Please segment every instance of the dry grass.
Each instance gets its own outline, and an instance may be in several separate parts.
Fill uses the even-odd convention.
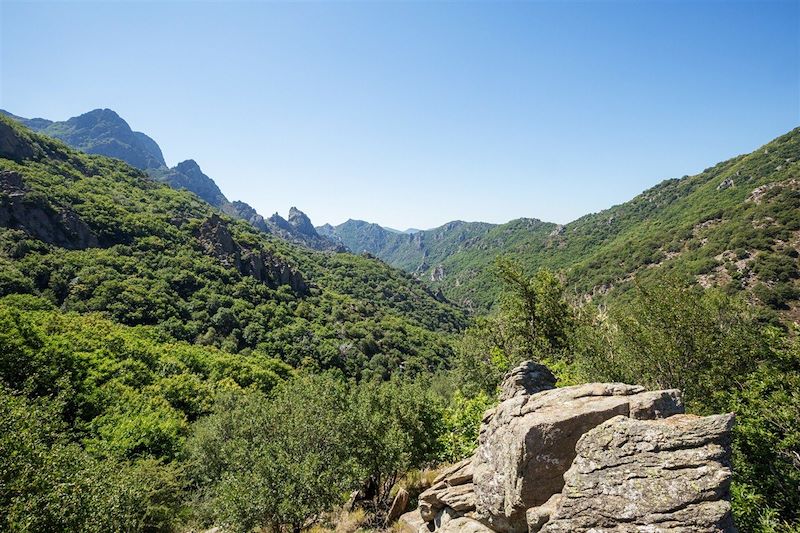
[[[368,517],[365,510],[360,508],[349,512],[345,510],[341,510],[332,512],[319,522],[304,530],[305,533],[354,533],[362,528],[360,527],[367,521]]]
[[[441,470],[424,469],[422,470],[413,470],[407,473],[403,478],[399,480],[393,490],[393,495],[401,488],[407,490],[414,498],[423,491],[432,486],[434,480]]]

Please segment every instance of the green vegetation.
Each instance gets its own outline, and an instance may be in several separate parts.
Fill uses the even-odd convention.
[[[42,147],[50,156],[20,160],[0,159],[0,169],[9,189],[0,199],[0,208],[13,212],[24,209],[23,216],[0,230],[0,294],[23,293],[38,295],[63,311],[99,312],[121,324],[149,327],[165,338],[216,346],[232,353],[254,353],[283,360],[289,364],[341,369],[347,375],[373,374],[385,377],[402,366],[409,374],[442,366],[450,354],[447,334],[458,331],[464,322],[463,314],[452,306],[438,301],[424,285],[376,260],[345,254],[315,253],[266,235],[243,222],[224,219],[222,230],[234,241],[231,250],[223,250],[215,228],[203,230],[214,210],[191,194],[161,185],[119,161],[77,153],[46,137],[29,135],[15,125],[12,133],[30,145]],[[277,275],[260,275],[247,265],[248,260],[265,262]],[[84,233],[81,240],[60,227],[65,216]],[[25,226],[43,211],[50,219],[32,228]],[[289,272],[292,279],[302,278],[308,290],[280,277]],[[11,185],[12,176],[20,176],[21,185]],[[97,246],[80,245],[95,238]],[[60,233],[68,234],[60,239],[49,238]]]
[[[333,229],[353,251],[365,249],[391,264],[420,276],[454,301],[482,312],[492,308],[500,292],[490,268],[499,255],[517,260],[530,273],[542,268],[563,273],[569,291],[599,299],[613,298],[629,290],[634,279],[653,280],[668,272],[687,280],[723,287],[727,292],[748,292],[770,307],[796,314],[800,285],[798,279],[798,258],[800,239],[800,127],[752,152],[718,164],[696,175],[667,180],[620,205],[581,218],[563,226],[531,219],[518,219],[501,225],[455,222],[411,235],[397,235],[374,225],[350,221]]]
[[[222,521],[243,532],[264,525],[298,531],[328,510],[342,503],[343,495],[360,487],[364,479],[375,492],[371,499],[380,511],[399,476],[436,458],[438,433],[435,429],[441,414],[440,401],[420,384],[393,381],[384,383],[349,383],[331,374],[300,376],[279,386],[271,400],[258,393],[222,399],[212,415],[198,424],[189,446],[196,479],[203,497],[200,504],[210,525]]]
[[[763,151],[731,160],[694,177],[666,182],[625,205],[580,220],[561,230],[537,221],[515,221],[504,227],[480,227],[476,237],[455,237],[444,261],[464,261],[464,285],[447,289],[484,307],[497,296],[491,313],[471,319],[411,276],[372,258],[343,253],[320,253],[296,246],[224,216],[189,192],[172,190],[119,161],[79,153],[0,117],[0,409],[0,529],[14,531],[172,531],[223,524],[239,532],[261,527],[293,532],[313,525],[357,491],[369,526],[380,526],[397,481],[433,464],[458,460],[473,452],[483,412],[494,403],[502,374],[522,359],[541,359],[559,375],[561,384],[608,379],[683,390],[692,413],[737,411],[734,446],[734,512],[744,531],[796,531],[800,524],[800,430],[800,343],[791,323],[797,308],[799,210],[794,163],[800,131],[771,142]],[[589,299],[576,297],[604,284],[629,287]],[[499,261],[492,256],[501,249],[510,253]],[[696,281],[719,286],[703,290]],[[735,186],[719,187],[732,176]]]
[[[800,344],[797,328],[781,326],[776,314],[748,306],[741,294],[731,296],[715,289],[704,290],[673,277],[635,286],[629,299],[613,301],[603,312],[592,306],[573,307],[567,304],[564,287],[545,271],[527,276],[518,264],[504,260],[500,266],[504,283],[503,307],[467,330],[455,363],[463,391],[480,403],[494,394],[503,374],[521,361],[533,358],[544,362],[559,375],[561,385],[575,382],[612,381],[641,384],[653,388],[680,388],[684,393],[688,412],[703,414],[735,412],[733,505],[737,526],[743,531],[797,531],[800,527],[800,459]],[[559,324],[558,329],[546,330],[546,324]],[[548,331],[544,340],[533,333]],[[560,305],[539,305],[560,300]],[[461,456],[471,453],[467,448]]]
[[[227,415],[218,406],[228,404],[235,413],[252,406],[254,421],[282,423],[279,431],[248,442],[235,458],[276,475],[302,476],[302,464],[265,462],[261,452],[309,450],[306,466],[324,463],[346,477],[309,495],[302,512],[314,514],[369,477],[380,483],[379,499],[385,499],[395,480],[408,469],[420,467],[439,453],[438,433],[419,433],[439,420],[444,399],[422,404],[411,400],[421,387],[392,380],[386,385],[374,385],[395,375],[408,379],[446,366],[452,352],[451,340],[465,324],[464,314],[409,276],[376,260],[347,254],[317,253],[259,232],[248,224],[223,217],[195,196],[163,185],[119,161],[79,153],[0,117],[3,152],[0,161],[0,355],[4,431],[0,530],[162,531],[211,517],[240,525],[252,520],[294,525],[303,517],[286,514],[285,503],[273,498],[270,514],[254,517],[229,498],[251,488],[239,467],[227,469],[217,479],[194,464],[204,435],[213,437],[214,421]],[[337,442],[319,441],[326,435],[302,430],[312,415],[329,423],[328,435],[337,438],[339,419],[325,418],[297,401],[325,402],[331,395],[297,396],[321,390],[292,370],[311,373],[334,370],[349,400],[329,413],[352,420],[359,432]],[[313,457],[314,443],[360,445],[362,461],[350,468],[336,464],[347,450],[339,446],[330,457]]]

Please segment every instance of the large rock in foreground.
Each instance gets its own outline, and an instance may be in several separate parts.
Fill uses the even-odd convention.
[[[661,420],[634,420],[621,416],[613,418],[585,434],[577,444],[577,456],[564,478],[566,483],[556,509],[541,531],[549,533],[569,533],[581,531],[626,532],[734,532],[729,499],[731,472],[728,462],[730,455],[730,432],[733,422],[733,414],[703,417],[680,415]]]
[[[684,412],[680,391],[646,391],[642,387],[616,383],[599,383],[547,390],[531,395],[515,395],[487,413],[480,433],[479,446],[473,461],[473,483],[475,495],[475,517],[496,531],[519,533],[527,531],[526,509],[544,504],[553,494],[560,493],[564,485],[563,475],[568,470],[576,456],[575,445],[583,434],[610,419],[620,415],[638,419],[661,418]]]
[[[555,377],[543,366],[527,362],[511,371],[502,384],[502,402],[484,415],[476,456],[446,468],[419,498],[419,509],[400,518],[406,530],[417,528],[418,533],[565,533],[569,532],[620,533],[734,532],[730,507],[730,433],[733,415],[702,417],[684,415],[682,397],[678,390],[647,391],[642,387],[616,383],[599,383],[554,389]]]

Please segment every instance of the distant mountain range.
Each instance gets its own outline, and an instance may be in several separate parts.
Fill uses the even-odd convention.
[[[492,306],[499,286],[494,279],[493,262],[499,255],[518,259],[530,272],[542,266],[561,272],[576,298],[603,299],[623,292],[638,280],[671,273],[694,280],[702,286],[720,286],[730,291],[746,290],[753,300],[783,311],[795,320],[800,319],[800,270],[798,264],[800,241],[800,127],[749,153],[724,161],[696,175],[664,181],[627,202],[562,225],[524,218],[497,225],[480,222],[453,221],[437,228],[404,235],[365,221],[351,220],[337,226],[318,227],[320,233],[339,240],[353,251],[365,251],[428,282],[454,301],[479,311]]]
[[[498,255],[516,258],[529,270],[545,267],[561,272],[576,298],[604,299],[626,291],[636,280],[671,273],[692,279],[704,286],[721,286],[731,291],[746,290],[753,299],[800,319],[798,258],[800,246],[800,129],[795,129],[751,153],[718,164],[696,175],[667,180],[622,204],[562,225],[525,217],[502,224],[454,221],[434,229],[401,231],[354,219],[336,226],[328,224],[315,227],[303,212],[292,207],[286,220],[277,214],[266,219],[244,201],[230,201],[192,159],[168,169],[157,143],[143,133],[135,132],[113,110],[95,110],[64,122],[13,117],[30,128],[60,139],[82,151],[116,157],[148,172],[155,179],[189,191],[233,217],[247,221],[256,228],[314,249],[367,253],[415,275],[453,301],[479,312],[491,308],[499,289],[492,266]]]
[[[266,219],[247,203],[240,201],[229,202],[212,178],[203,173],[199,165],[192,159],[178,163],[174,168],[168,168],[159,145],[151,138],[143,133],[133,131],[125,120],[111,109],[96,109],[62,122],[56,122],[41,118],[23,118],[1,109],[0,113],[14,119],[33,130],[61,140],[70,146],[86,153],[104,155],[122,160],[134,167],[144,170],[152,177],[177,189],[184,189],[194,193],[206,202],[230,215],[247,221],[260,230],[278,235],[286,240],[320,250],[344,251],[344,247],[339,243],[318,234],[306,215],[294,207],[290,210],[288,220],[276,213]]]

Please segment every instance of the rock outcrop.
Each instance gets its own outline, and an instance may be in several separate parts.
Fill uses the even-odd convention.
[[[544,504],[553,494],[560,492],[564,484],[563,476],[575,458],[575,444],[583,434],[607,420],[619,415],[641,418],[654,418],[656,405],[664,413],[673,414],[683,412],[682,403],[679,391],[647,392],[641,387],[616,383],[604,384],[591,384],[547,390],[531,395],[515,396],[503,402],[487,416],[480,432],[479,443],[474,462],[474,480],[477,514],[493,528],[512,533],[527,531],[526,509]]]
[[[578,531],[690,531],[699,533],[733,531],[729,494],[731,474],[728,458],[733,414],[706,416],[679,415],[659,420],[635,420],[620,416],[607,421],[583,436],[577,444],[577,457],[564,477],[565,485],[559,504],[542,531],[550,533],[570,533]]]
[[[473,485],[473,463],[472,458],[468,458],[446,469],[435,478],[432,486],[419,495],[419,510],[423,519],[428,522],[434,521],[438,515],[446,509],[450,509],[459,515],[475,510],[475,493]]]
[[[53,206],[40,196],[31,194],[25,187],[22,175],[14,171],[0,171],[0,227],[5,227],[19,229],[44,242],[68,249],[82,249],[98,246],[98,238],[88,225],[72,210]]]
[[[162,168],[149,170],[149,174],[156,180],[167,184],[171,187],[178,190],[185,189],[195,194],[203,200],[213,206],[224,209],[228,201],[213,179],[203,173],[199,165],[193,160],[189,159],[178,163],[175,167],[168,169]]]
[[[531,361],[527,361],[512,370],[505,376],[500,388],[500,400],[501,402],[517,396],[524,396],[555,388],[557,379],[546,366]]]
[[[427,523],[418,532],[497,532],[502,533],[604,531],[734,531],[730,517],[728,456],[732,415],[701,417],[685,415],[680,390],[647,391],[643,387],[617,383],[596,383],[555,389],[555,378],[546,367],[526,361],[507,375],[501,388],[502,403],[485,414],[475,455],[443,471],[419,498],[419,506],[413,518]]]
[[[274,288],[280,285],[288,285],[296,293],[302,295],[307,293],[309,288],[301,273],[293,268],[282,259],[265,250],[251,249],[240,246],[234,239],[225,221],[218,215],[214,214],[203,223],[199,230],[198,240],[202,248],[210,255],[214,256],[224,265],[235,268],[241,273],[252,277]]]
[[[291,207],[288,216],[288,222],[297,232],[307,236],[317,237],[319,236],[313,224],[307,215],[295,207]]]
[[[1,121],[0,122],[0,157],[12,160],[18,162],[35,157],[36,153],[31,143],[25,141],[13,127]]]

